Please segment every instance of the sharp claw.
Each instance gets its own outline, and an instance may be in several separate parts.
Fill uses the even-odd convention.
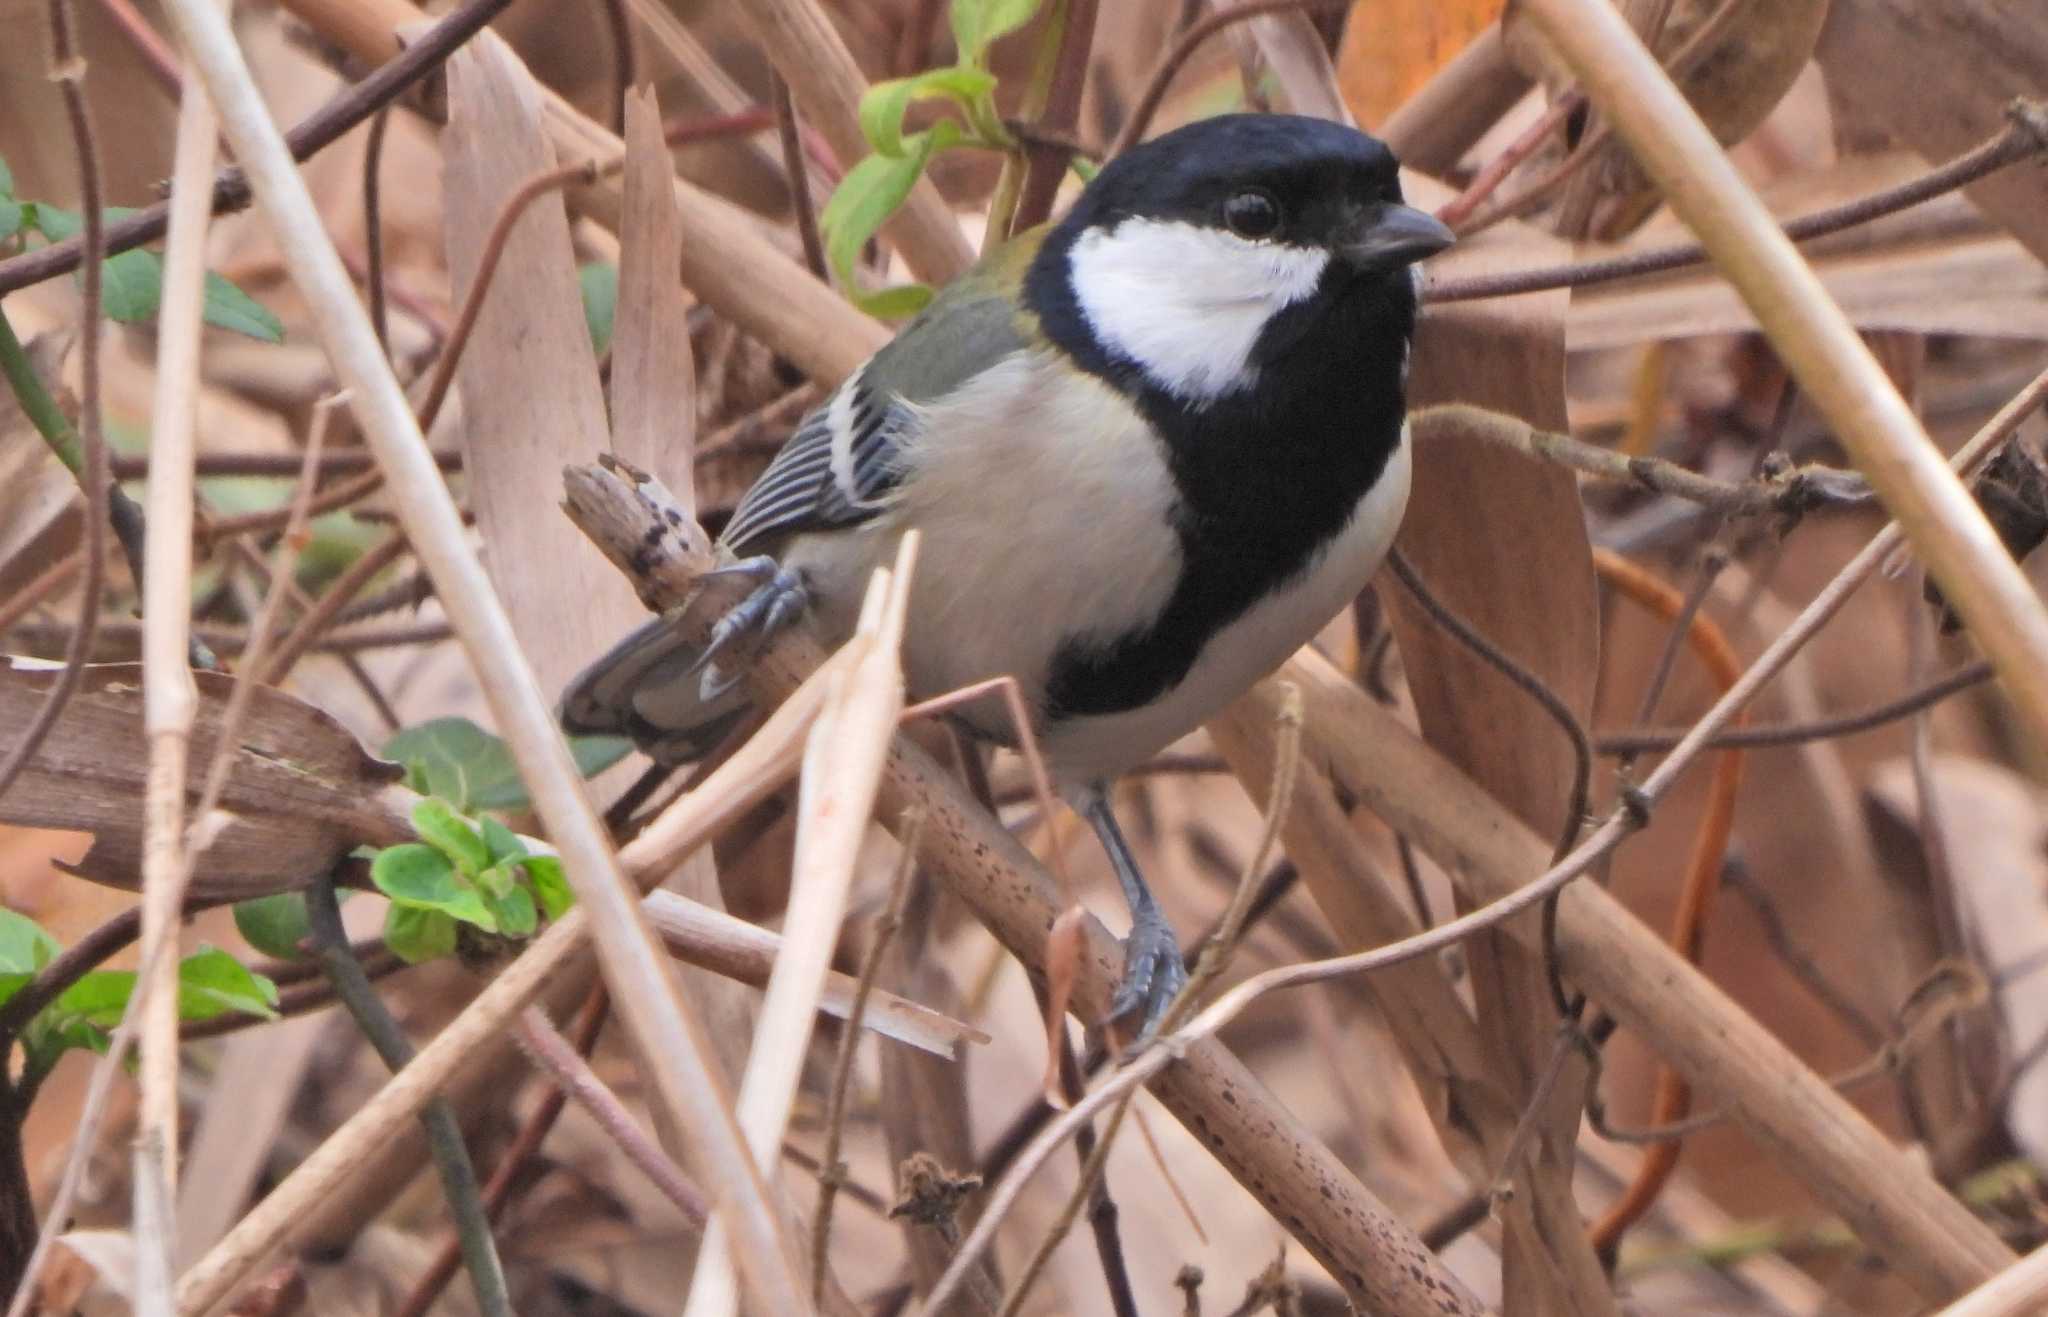
[[[715,623],[705,648],[683,672],[680,679],[699,676],[699,697],[707,703],[730,691],[741,680],[738,671],[728,674],[718,664],[742,637],[751,633],[762,640],[797,620],[809,603],[800,577],[778,567],[771,557],[754,557],[707,573],[701,579],[736,577],[759,582],[756,589]]]
[[[1134,925],[1126,942],[1126,958],[1123,977],[1111,1001],[1111,1019],[1121,1019],[1141,1010],[1137,1042],[1143,1043],[1155,1036],[1167,1009],[1188,981],[1179,946],[1170,926],[1160,919],[1142,919]]]
[[[742,679],[742,674],[738,672],[728,674],[715,665],[704,667],[699,683],[699,699],[706,704],[712,703],[736,687]]]

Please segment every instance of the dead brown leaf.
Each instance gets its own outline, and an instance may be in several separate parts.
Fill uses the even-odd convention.
[[[1337,54],[1338,80],[1347,102],[1364,127],[1376,126],[1403,104],[1462,49],[1500,17],[1504,0],[1362,0],[1352,7]]]
[[[197,861],[193,895],[242,899],[298,886],[361,844],[387,845],[412,839],[405,808],[385,806],[378,793],[404,775],[399,766],[371,757],[348,731],[322,711],[273,688],[254,690],[219,807],[221,823]],[[140,664],[91,665],[63,717],[0,804],[0,821],[93,833],[96,842],[72,870],[96,882],[131,890],[139,889],[146,754]],[[217,672],[193,672],[200,696],[190,745],[194,763],[211,762],[234,678]],[[55,668],[17,666],[0,669],[0,726],[24,727],[55,677]],[[196,804],[197,776],[188,793]]]
[[[1503,459],[1476,435],[1436,429],[1417,439],[1414,489],[1398,546],[1440,601],[1551,688],[1584,724],[1589,720],[1598,666],[1598,604],[1582,507],[1573,476],[1545,463]],[[1565,821],[1577,762],[1570,739],[1531,697],[1426,616],[1408,592],[1389,583],[1383,587],[1424,737],[1542,835],[1556,836]],[[1564,320],[1567,292],[1432,310],[1417,331],[1410,406],[1457,400],[1502,410],[1539,426],[1564,428]],[[1512,1309],[1609,1313],[1612,1303],[1570,1192],[1573,1155],[1587,1074],[1575,1057],[1555,1085],[1522,1165],[1503,1169],[1521,1187],[1509,1211],[1505,1264]],[[1531,1101],[1555,1045],[1557,1017],[1542,960],[1502,932],[1475,939],[1470,949],[1478,1021],[1498,1081],[1518,1106]],[[1480,270],[1542,240],[1515,226],[1461,247],[1458,268]],[[1460,893],[1461,910],[1475,904],[1471,893]]]
[[[1836,0],[1815,51],[1836,108],[1837,126],[1874,125],[1931,160],[1947,159],[2000,130],[2008,104],[2017,96],[2042,96],[2048,60],[2048,29],[2037,6],[2005,0]],[[2048,171],[2032,167],[2004,170],[1967,188],[1967,196],[2039,258],[2048,260]]]
[[[467,494],[483,543],[483,555],[532,669],[545,691],[559,690],[580,667],[645,617],[629,589],[555,508],[562,464],[593,459],[610,445],[595,358],[585,325],[565,214],[559,197],[546,196],[533,203],[512,230],[458,372]],[[447,256],[457,296],[466,295],[481,262],[484,243],[505,200],[533,175],[558,164],[543,128],[541,91],[503,42],[487,32],[453,56],[448,65],[449,122],[444,134]]]
[[[696,391],[687,306],[678,277],[683,237],[674,202],[672,160],[662,135],[660,108],[651,87],[628,93],[625,111],[626,160],[620,228],[619,290],[612,347],[612,451],[625,461],[658,477],[675,496],[693,530],[697,513],[694,483]]]
[[[1725,145],[1740,141],[1760,125],[1791,87],[1813,53],[1830,0],[1680,0],[1674,7],[1649,0],[1616,0],[1641,33],[1660,9],[1669,11],[1660,32],[1651,34],[1650,45],[1666,63],[1684,52],[1687,66],[1675,72],[1675,82],[1718,140]],[[1609,142],[1570,182],[1563,203],[1560,230],[1567,235],[1617,237],[1635,228],[1657,208],[1658,196],[1620,142]],[[1514,0],[1509,0],[1502,25],[1509,49],[1521,67],[1558,93],[1575,81]],[[1711,21],[1717,24],[1695,53],[1686,49]],[[1727,4],[1739,6],[1715,22]]]

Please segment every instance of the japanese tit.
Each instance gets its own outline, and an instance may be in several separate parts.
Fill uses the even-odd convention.
[[[739,504],[719,542],[757,589],[718,624],[708,651],[685,644],[662,618],[644,625],[577,677],[563,697],[562,722],[572,733],[628,734],[655,758],[679,763],[708,750],[745,710],[732,671],[767,632],[803,619],[832,644],[850,634],[868,577],[913,526],[923,533],[903,655],[909,694],[923,699],[1006,673],[1020,682],[1048,767],[1106,848],[1134,919],[1115,1014],[1141,1009],[1148,1030],[1184,981],[1179,947],[1118,829],[1106,797],[1109,781],[1201,724],[1302,645],[1364,587],[1392,541],[1411,481],[1403,396],[1420,278],[1413,264],[1452,243],[1448,228],[1403,203],[1395,159],[1382,142],[1334,122],[1283,115],[1229,115],[1196,122],[1132,149],[1101,169],[1063,220],[1016,237],[952,284],[804,421]],[[1007,743],[1013,734],[996,699],[962,716],[976,734]]]

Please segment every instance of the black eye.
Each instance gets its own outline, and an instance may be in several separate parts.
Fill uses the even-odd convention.
[[[1243,238],[1258,239],[1269,237],[1279,229],[1281,222],[1281,213],[1277,202],[1264,191],[1251,190],[1234,194],[1224,202],[1223,218],[1230,231]]]

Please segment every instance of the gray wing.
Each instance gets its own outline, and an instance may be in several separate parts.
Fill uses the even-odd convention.
[[[853,526],[882,512],[901,477],[904,441],[920,423],[921,405],[942,398],[982,371],[1027,345],[1010,299],[997,295],[994,280],[970,275],[952,285],[808,416],[741,500],[720,539],[737,556],[772,551],[786,535]]]
[[[870,366],[863,366],[822,406],[808,416],[740,501],[721,538],[738,557],[768,550],[790,533],[855,525],[879,513],[900,475],[897,463],[900,437],[914,413],[898,399],[884,397],[865,382]]]

